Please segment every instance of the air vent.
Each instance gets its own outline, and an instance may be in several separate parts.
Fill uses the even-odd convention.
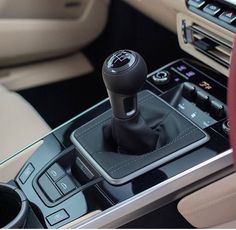
[[[193,45],[195,49],[204,54],[210,58],[213,59],[220,64],[227,68],[229,68],[230,62],[230,57],[232,49],[232,43],[223,39],[216,34],[214,34],[206,29],[196,24],[192,24],[192,25],[187,27],[183,25],[183,32],[185,43],[189,43]]]

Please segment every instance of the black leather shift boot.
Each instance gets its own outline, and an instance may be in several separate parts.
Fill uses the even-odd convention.
[[[88,159],[99,172],[112,184],[120,184],[125,182],[175,158],[205,143],[208,139],[208,135],[188,120],[162,100],[148,91],[143,91],[138,94],[138,99],[141,117],[156,136],[155,143],[155,150],[146,152],[140,151],[130,155],[127,149],[119,149],[116,142],[114,142],[110,126],[112,118],[111,110],[109,110],[83,126],[78,129],[72,134],[71,139],[81,154]],[[129,134],[125,134],[120,138],[125,138],[129,142]],[[139,142],[134,143],[132,138],[131,145],[136,145],[138,151]],[[149,138],[145,133],[142,138]]]
[[[114,150],[116,152],[132,154],[141,154],[155,149],[158,137],[158,133],[146,124],[145,120],[143,118],[140,114],[138,114],[130,119],[122,120],[115,118],[113,118],[110,126],[104,128],[104,137],[105,139],[108,135],[107,142],[112,138],[108,136],[112,133],[112,136],[115,143]],[[111,129],[109,131],[106,129]]]

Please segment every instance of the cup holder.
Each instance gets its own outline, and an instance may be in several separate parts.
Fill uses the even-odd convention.
[[[16,187],[8,184],[0,183],[0,228],[23,228],[25,224],[27,218],[28,212],[28,202],[26,196]]]

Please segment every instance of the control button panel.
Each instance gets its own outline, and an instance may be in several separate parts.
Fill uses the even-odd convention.
[[[77,188],[76,184],[75,184],[71,178],[66,172],[58,163],[55,163],[50,167],[39,177],[38,182],[39,186],[43,192],[46,196],[48,200],[54,203],[68,194]]]
[[[221,26],[233,32],[236,32],[236,3],[232,2],[225,1],[211,0],[200,1],[194,0],[186,0],[187,7],[192,11],[197,14]]]
[[[33,172],[34,171],[34,167],[33,166],[30,162],[26,167],[21,174],[19,178],[23,185],[25,182],[26,182]]]
[[[63,209],[61,210],[60,210],[57,212],[52,214],[46,218],[49,224],[52,226],[59,223],[60,222],[65,220],[69,218],[69,216],[67,212]]]
[[[210,95],[199,87],[191,83],[188,82],[183,84],[182,95],[185,98],[190,101],[191,101],[196,104],[196,106],[202,110],[203,111],[207,112],[213,119],[218,120],[223,119],[226,115],[225,106],[219,101]]]
[[[222,134],[222,123],[227,115],[226,97],[227,93],[227,87],[222,84],[218,84],[215,79],[222,79],[220,75],[214,75],[215,80],[207,75],[213,72],[207,72],[208,69],[198,69],[191,63],[184,60],[179,60],[167,66],[163,67],[163,68],[152,73],[148,75],[147,82],[149,82],[151,86],[155,88],[159,91],[160,97],[176,109],[185,116],[192,120],[195,124],[204,129],[210,126],[212,127],[219,123]],[[157,72],[161,72],[166,71],[171,74],[170,80],[167,84],[163,85],[158,85],[153,82],[153,77]]]

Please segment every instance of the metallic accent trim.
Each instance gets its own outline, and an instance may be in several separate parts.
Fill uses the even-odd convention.
[[[78,151],[89,161],[104,178],[110,183],[114,185],[118,185],[123,184],[153,169],[162,165],[167,162],[172,160],[193,149],[198,147],[203,144],[210,139],[209,138],[207,134],[204,139],[202,139],[173,153],[144,167],[122,178],[118,179],[113,178],[99,165],[83,147],[76,139],[74,136],[75,131],[74,131],[71,136],[71,140],[75,146]]]
[[[212,158],[189,169],[167,180],[148,189],[143,192],[136,195],[114,206],[87,220],[80,223],[76,228],[116,228],[142,215],[142,213],[145,213],[145,208],[150,210],[150,206],[155,204],[155,208],[161,207],[165,204],[167,200],[170,202],[177,199],[181,197],[180,190],[196,182],[230,166],[233,164],[232,153],[232,149],[230,149]]]

